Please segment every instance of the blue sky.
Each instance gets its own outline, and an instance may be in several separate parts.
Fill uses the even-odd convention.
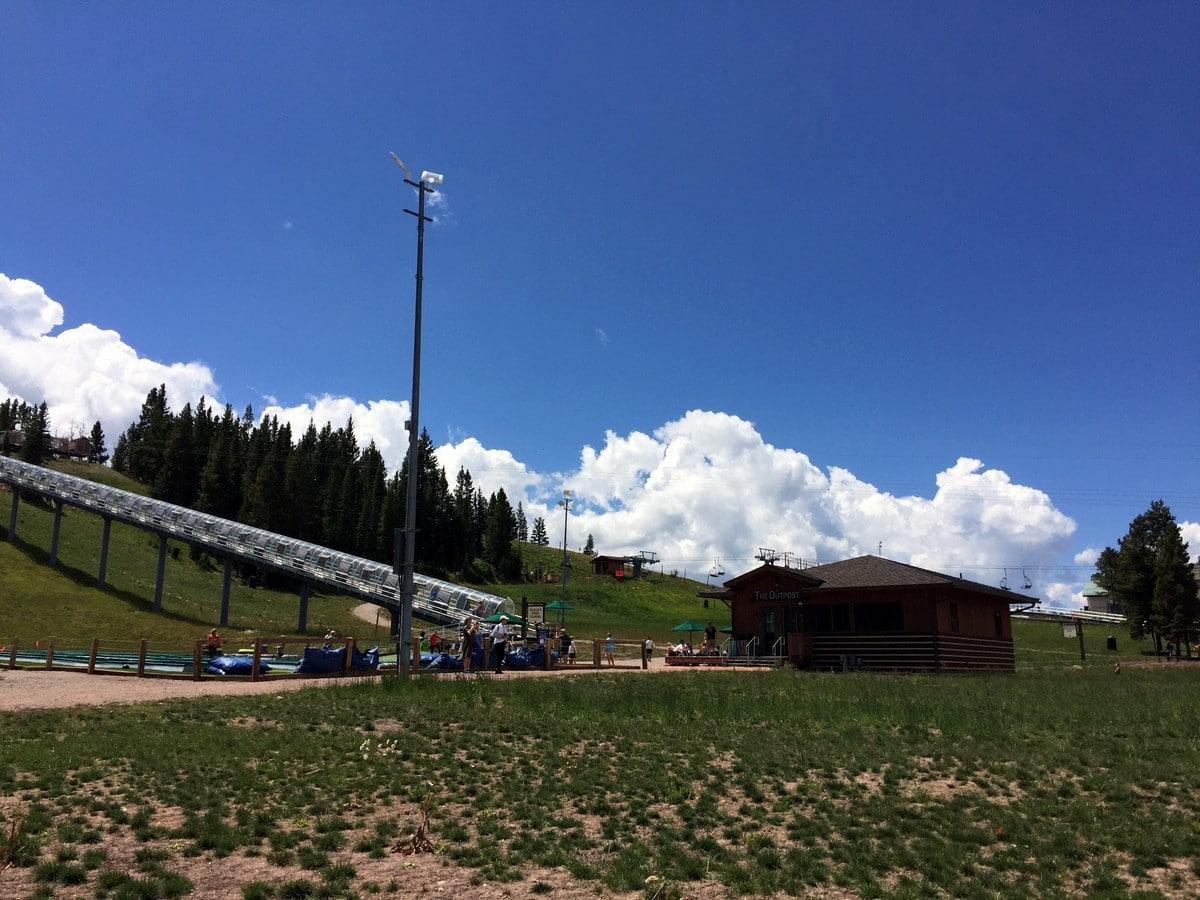
[[[591,532],[601,552],[658,551],[667,566],[703,576],[718,558],[735,574],[764,546],[816,562],[871,551],[992,583],[1029,574],[1042,598],[1075,602],[1097,550],[1120,539],[1132,518],[1161,496],[1200,552],[1200,328],[1195,305],[1200,273],[1200,7],[1190,3],[989,4],[775,3],[6,3],[0,96],[0,394],[51,404],[52,426],[87,429],[98,418],[114,443],[151,387],[166,381],[174,408],[201,395],[302,423],[349,416],[398,465],[411,382],[415,196],[387,154],[445,176],[426,235],[421,417],[451,475],[463,464],[487,490],[502,486],[562,542],[556,500],[564,484],[579,494],[567,537],[575,547]]]

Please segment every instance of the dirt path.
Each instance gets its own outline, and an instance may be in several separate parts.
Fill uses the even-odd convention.
[[[23,669],[0,670],[0,712],[25,709],[149,702],[168,699],[215,695],[277,693],[306,687],[335,685],[339,682],[332,679],[288,679],[256,682],[220,680],[212,677],[199,681],[100,674],[89,675],[84,671]]]
[[[348,681],[340,678],[276,679],[254,682],[248,680],[207,677],[200,681],[151,677],[143,678],[114,674],[88,674],[84,671],[24,669],[0,669],[0,711],[123,703],[149,702],[168,699],[215,695],[276,693],[308,687],[335,687]],[[582,660],[574,666],[560,666],[553,670],[507,670],[503,677],[558,677],[605,672],[626,674],[650,672],[695,671],[665,665],[658,654],[644,671],[635,660],[628,660],[616,667],[592,667],[590,660]],[[355,615],[366,622],[375,623],[380,607],[368,603],[355,608]],[[704,671],[762,671],[755,669],[712,667],[704,667]],[[484,671],[484,677],[495,677]]]

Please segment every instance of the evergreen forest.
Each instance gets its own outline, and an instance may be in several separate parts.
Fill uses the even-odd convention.
[[[117,439],[111,458],[113,469],[145,485],[153,498],[380,562],[392,562],[394,533],[404,525],[408,471],[407,458],[397,472],[389,473],[374,441],[360,448],[352,419],[336,429],[329,423],[318,429],[314,421],[297,437],[289,425],[266,415],[256,425],[251,406],[238,417],[228,403],[221,411],[202,398],[176,412],[170,408],[165,384],[149,391],[136,420]],[[427,431],[419,435],[416,564],[423,574],[475,583],[515,582],[523,578],[519,541],[529,532],[521,504],[514,511],[503,488],[485,497],[465,468],[457,472],[452,490]],[[50,455],[50,427],[45,408],[7,399],[0,403],[0,433],[16,430],[42,439],[22,441],[19,458],[41,465]],[[98,422],[93,428],[94,462],[108,457]]]

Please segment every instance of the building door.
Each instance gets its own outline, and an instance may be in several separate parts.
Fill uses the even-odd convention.
[[[780,636],[780,629],[783,617],[783,610],[775,608],[765,608],[762,615],[762,632],[760,636],[762,645],[758,653],[764,655],[771,655],[777,652],[775,645]]]
[[[812,651],[812,635],[805,631],[803,607],[798,605],[786,608],[786,628],[787,642],[786,655],[793,664],[799,666],[808,664]]]

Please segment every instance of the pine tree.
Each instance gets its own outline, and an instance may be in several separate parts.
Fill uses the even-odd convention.
[[[51,438],[49,427],[48,405],[44,402],[36,407],[29,407],[30,411],[22,423],[22,439],[19,457],[22,461],[35,465],[43,465],[50,456]]]
[[[241,504],[241,488],[245,438],[240,421],[235,417],[231,406],[227,404],[220,422],[216,424],[215,429],[200,476],[196,506],[198,510],[226,519],[234,519]],[[113,465],[117,468],[117,458],[121,452],[119,439]]]
[[[356,554],[382,562],[388,559],[391,546],[390,531],[386,542],[384,538],[383,518],[386,488],[386,468],[382,455],[372,440],[360,456],[357,466],[360,502],[355,541]]]
[[[328,476],[323,515],[323,545],[350,553],[355,538],[357,517],[358,493],[358,483],[355,468],[359,452],[351,419],[347,425],[328,435],[322,455],[323,465],[327,466]]]
[[[527,542],[529,538],[528,524],[526,515],[523,509],[523,504],[519,500],[516,512],[516,524],[517,530],[516,539],[521,542]]]
[[[201,396],[194,411],[194,434],[193,441],[197,456],[195,464],[197,472],[197,481],[199,471],[203,469],[215,438],[218,421],[213,410],[208,404],[205,397]]]
[[[128,453],[126,475],[147,484],[154,484],[160,469],[172,424],[172,415],[168,406],[166,389],[164,384],[149,392],[142,406],[138,421],[126,431]]]
[[[418,505],[417,526],[420,532],[417,545],[417,555],[422,564],[443,575],[448,573],[455,567],[447,543],[452,543],[456,528],[454,520],[453,505],[444,469],[439,465],[433,441],[427,430],[422,430],[418,440],[418,452],[420,479],[418,486]]]
[[[266,435],[261,442],[265,449],[265,455],[255,471],[253,478],[246,485],[240,517],[242,522],[276,533],[287,533],[284,520],[287,512],[285,497],[285,476],[287,461],[292,449],[290,425],[280,426],[276,417],[272,417],[269,422],[265,421],[259,430]]]
[[[1132,520],[1128,533],[1120,541],[1117,549],[1105,548],[1098,560],[1095,581],[1118,602],[1126,616],[1131,637],[1152,636],[1160,650],[1163,637],[1174,640],[1189,639],[1196,629],[1196,586],[1187,563],[1187,550],[1171,511],[1162,500],[1155,500],[1147,511]]]
[[[521,558],[519,550],[514,544],[516,529],[516,519],[503,488],[501,488],[489,498],[484,543],[483,558],[502,580],[511,581],[519,577],[521,570]]]
[[[593,535],[589,533],[583,550],[583,555],[592,556],[595,554],[595,549]]]
[[[484,536],[486,528],[488,508],[488,503],[481,490],[477,488],[474,495],[472,513],[472,533],[473,543],[470,549],[470,559],[482,558],[484,547]]]
[[[89,463],[103,464],[107,462],[109,458],[108,452],[105,443],[105,435],[100,421],[97,420],[92,427],[89,440],[91,448],[88,458]]]
[[[1193,576],[1193,567],[1189,561],[1188,547],[1177,527],[1167,531],[1156,555],[1154,566],[1154,587],[1151,602],[1153,620],[1160,624],[1163,637],[1179,646],[1191,646],[1197,636],[1198,610],[1197,583]]]
[[[179,505],[191,507],[195,501],[200,479],[199,453],[195,441],[195,430],[191,404],[187,403],[178,416],[174,417],[162,456],[162,463],[153,482],[152,494],[155,498]]]
[[[451,557],[455,569],[464,569],[475,557],[474,486],[470,472],[464,468],[460,468],[451,500],[453,509],[454,527]]]
[[[116,472],[127,474],[129,470],[129,451],[128,438],[126,434],[122,433],[118,437],[112,458],[112,467]]]
[[[306,541],[317,541],[320,534],[320,511],[323,505],[322,483],[318,471],[318,435],[312,420],[289,456],[284,477],[284,519],[288,534]]]
[[[540,516],[535,518],[531,535],[530,542],[539,546],[549,546],[549,541],[545,519]]]
[[[15,446],[15,437],[13,433],[17,427],[16,411],[17,403],[16,399],[7,399],[0,402],[0,454],[8,455]]]

